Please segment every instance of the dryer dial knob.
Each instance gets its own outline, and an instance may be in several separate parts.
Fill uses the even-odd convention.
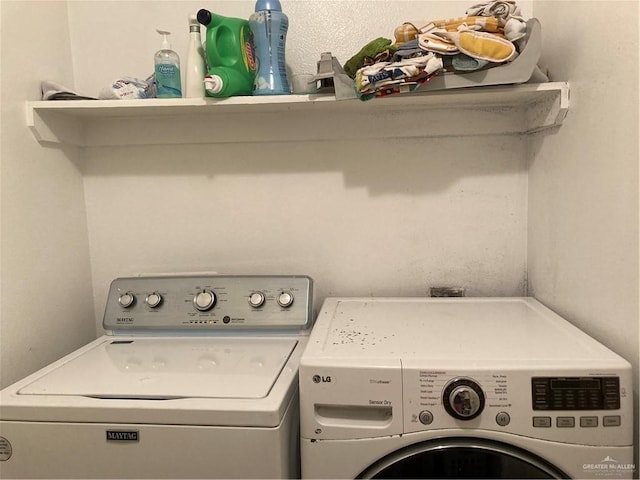
[[[196,310],[203,312],[209,311],[215,306],[216,300],[216,296],[214,292],[206,289],[199,292],[194,296],[193,300],[193,304]]]
[[[466,378],[452,380],[445,388],[443,395],[443,401],[446,411],[453,417],[462,420],[470,420],[478,416],[484,408],[485,401],[483,392],[480,386],[473,380]]]

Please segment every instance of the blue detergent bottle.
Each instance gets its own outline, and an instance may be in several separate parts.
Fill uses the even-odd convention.
[[[285,55],[286,39],[289,23],[287,16],[282,12],[282,8],[279,0],[257,0],[254,13],[249,17],[249,23],[254,38],[258,68],[254,84],[253,95],[276,95],[291,94],[286,72]]]

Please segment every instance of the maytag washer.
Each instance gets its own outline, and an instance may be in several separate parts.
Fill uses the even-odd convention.
[[[209,275],[118,278],[112,282],[102,324],[109,333],[0,392],[0,477],[99,478],[288,478],[299,475],[298,363],[311,326],[312,279],[305,276],[237,276]]]
[[[363,298],[326,298],[300,363],[301,449],[303,478],[631,478],[634,470],[632,447],[632,371],[629,363],[532,298],[461,298],[457,299]]]

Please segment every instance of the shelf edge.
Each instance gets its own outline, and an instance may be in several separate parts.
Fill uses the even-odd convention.
[[[431,108],[452,110],[458,108],[481,111],[503,108],[520,108],[526,123],[519,131],[504,132],[507,134],[527,134],[563,124],[569,108],[569,82],[546,82],[548,83],[478,87],[400,95],[363,102],[359,100],[336,100],[333,95],[314,95],[259,97],[233,97],[226,99],[173,99],[125,100],[29,101],[26,105],[26,124],[38,142],[79,146],[114,145],[119,144],[106,139],[96,141],[102,133],[101,127],[110,122],[135,122],[150,118],[184,118],[197,116],[214,118],[220,114],[246,115],[309,114],[309,107],[319,103],[330,106],[321,112],[343,115],[355,115],[370,114],[372,107],[383,114],[400,111],[406,109],[415,111],[423,107],[426,112]],[[159,144],[153,133],[150,138],[142,139],[139,144]],[[167,143],[180,143],[180,138],[168,138]],[[296,141],[295,136],[284,141]],[[466,132],[458,132],[463,137]]]

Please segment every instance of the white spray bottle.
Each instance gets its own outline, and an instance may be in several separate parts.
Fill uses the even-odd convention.
[[[195,14],[189,17],[189,28],[190,34],[185,77],[185,98],[201,98],[205,97],[205,93],[204,78],[207,73],[205,65],[204,50],[202,45],[201,36],[200,25]]]

